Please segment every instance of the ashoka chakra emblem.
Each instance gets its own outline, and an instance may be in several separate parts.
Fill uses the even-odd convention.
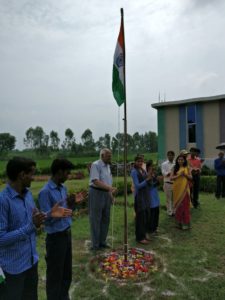
[[[116,64],[118,68],[119,68],[124,66],[123,56],[122,52],[116,59]]]

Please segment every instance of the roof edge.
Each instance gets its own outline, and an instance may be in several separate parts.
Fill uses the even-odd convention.
[[[171,106],[175,106],[190,103],[196,102],[194,103],[202,102],[206,102],[217,101],[223,99],[225,99],[225,94],[220,94],[222,95],[218,95],[207,97],[190,98],[190,99],[179,100],[164,102],[160,102],[151,104],[152,107],[156,109],[160,107]]]

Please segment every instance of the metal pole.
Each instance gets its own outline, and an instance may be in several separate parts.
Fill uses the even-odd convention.
[[[124,108],[124,260],[127,261],[128,253],[128,231],[127,212],[127,115],[126,96],[126,66],[125,39],[124,29],[123,8],[121,8],[121,28],[124,39],[124,47],[123,51],[124,55],[124,91],[125,95]]]

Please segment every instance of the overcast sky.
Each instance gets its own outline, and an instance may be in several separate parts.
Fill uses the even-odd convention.
[[[53,129],[59,133],[62,142],[66,128],[71,128],[79,142],[81,134],[89,127],[92,131],[95,139],[106,133],[113,135],[118,131],[118,108],[111,91],[113,57],[120,25],[120,7],[124,7],[127,69],[127,93],[128,133],[152,131],[157,131],[157,113],[150,105],[158,101],[160,91],[162,100],[166,97],[166,101],[221,94],[225,94],[225,0],[131,0],[127,1],[109,0],[0,0],[0,132],[8,132],[17,137],[17,148],[22,148],[26,130],[30,127],[42,126],[47,135]],[[120,111],[120,120],[123,115],[123,105]],[[121,119],[120,126],[123,131]]]

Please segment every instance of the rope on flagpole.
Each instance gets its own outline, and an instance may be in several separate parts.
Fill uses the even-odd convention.
[[[119,140],[117,140],[118,142],[117,160],[116,175],[116,188],[118,188],[118,181],[119,173],[119,169],[118,164],[119,166],[119,161],[120,149]],[[111,216],[112,222],[112,250],[114,247],[114,212],[115,204],[113,200],[112,211],[112,218]],[[118,107],[118,131],[116,132],[120,133],[120,107]]]

